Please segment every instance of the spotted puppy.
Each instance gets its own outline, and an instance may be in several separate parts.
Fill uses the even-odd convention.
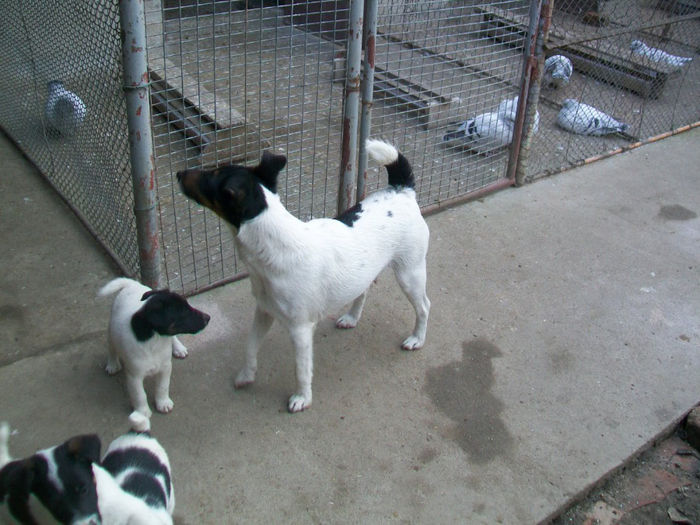
[[[101,443],[97,435],[84,435],[73,437],[62,444],[38,452],[24,459],[11,461],[8,449],[9,427],[8,423],[1,423],[0,431],[0,523],[44,524],[57,522],[76,525],[96,525],[101,522],[98,507],[98,498],[91,465],[99,460]]]
[[[175,504],[175,499],[169,460],[166,452],[157,440],[147,433],[130,432],[116,438],[109,446],[101,463],[93,467],[97,488],[100,513],[105,524],[116,525],[169,525],[173,523],[172,516]]]
[[[235,379],[235,386],[239,388],[253,383],[257,368],[257,354],[263,338],[276,318],[289,331],[296,353],[297,391],[288,400],[288,411],[300,412],[312,404],[312,339],[318,320],[352,302],[349,312],[339,318],[336,324],[339,328],[352,328],[358,323],[363,307],[367,290],[384,267],[391,266],[403,291],[415,309],[416,317],[413,332],[403,341],[402,348],[409,350],[420,349],[424,344],[430,305],[426,292],[426,260],[429,232],[416,201],[412,170],[408,161],[394,146],[378,140],[368,140],[367,149],[370,156],[386,167],[389,178],[387,188],[371,195],[336,219],[323,218],[302,223],[285,209],[276,191],[278,174],[286,164],[286,157],[265,152],[256,167],[231,165],[208,171],[188,169],[177,174],[184,195],[215,212],[228,223],[234,235],[236,248],[249,269],[252,288],[257,304],[246,348],[246,363]]]
[[[114,374],[125,367],[127,390],[133,409],[146,417],[145,422],[139,430],[149,429],[148,419],[151,414],[143,384],[144,378],[148,376],[156,376],[155,406],[158,411],[168,414],[174,406],[169,396],[169,388],[173,357],[186,358],[188,349],[177,339],[176,334],[194,334],[204,329],[210,319],[209,315],[190,306],[184,297],[167,290],[153,290],[148,287],[128,278],[118,278],[111,281],[99,290],[98,295],[105,296],[117,293],[112,308],[109,326],[109,354],[106,367],[107,373]]]

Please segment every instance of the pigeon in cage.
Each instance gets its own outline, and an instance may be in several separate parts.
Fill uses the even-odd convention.
[[[600,136],[627,131],[628,125],[620,122],[603,112],[591,106],[581,103],[574,99],[566,99],[563,103],[562,107],[557,117],[557,122],[559,126],[568,131],[579,134],[594,136]]]
[[[61,81],[57,80],[53,80],[48,83],[48,95],[45,107],[45,117],[49,127],[53,131],[58,133],[63,136],[71,136],[75,134],[84,121],[87,111],[86,105],[78,95],[66,89]]]
[[[517,111],[519,96],[516,96],[512,98],[503,100],[499,105],[497,112],[502,119],[511,122],[514,128]],[[537,133],[539,128],[539,119],[540,121],[539,111],[536,110],[533,125],[533,133]]]
[[[693,60],[691,57],[683,57],[670,54],[662,50],[650,46],[639,40],[633,40],[630,45],[632,53],[642,56],[656,63],[664,63],[679,69],[687,63]]]
[[[571,61],[566,56],[560,55],[553,55],[546,59],[544,65],[544,73],[542,83],[543,86],[556,89],[565,85],[568,84],[573,72],[573,66]]]
[[[462,145],[480,153],[484,153],[510,144],[513,132],[513,125],[512,121],[500,118],[499,113],[489,112],[477,116],[462,123],[455,129],[446,133],[443,137],[443,141]]]

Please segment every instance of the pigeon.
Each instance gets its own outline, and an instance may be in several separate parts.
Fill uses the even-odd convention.
[[[562,55],[553,55],[546,59],[544,65],[544,73],[542,85],[555,89],[567,84],[569,81],[573,72],[573,66],[570,60],[566,57]]]
[[[581,103],[574,99],[566,99],[563,103],[562,107],[557,117],[557,122],[562,128],[571,132],[584,135],[598,136],[627,131],[628,125],[620,122],[591,106]]]
[[[516,118],[519,96],[516,96],[511,99],[505,99],[499,104],[498,111],[499,116],[503,119],[510,122],[514,126]],[[537,133],[539,128],[539,111],[536,111],[535,114],[533,126],[533,133]]]
[[[45,117],[50,129],[55,131],[64,136],[73,136],[83,122],[87,112],[86,106],[79,96],[65,88],[62,81],[57,80],[53,80],[48,83],[48,95],[45,107]]]
[[[499,113],[488,112],[477,116],[464,122],[456,129],[447,133],[443,137],[443,142],[451,142],[457,140],[461,141],[464,145],[480,153],[488,152],[488,151],[508,145],[512,141],[513,125],[511,121],[500,118]]]
[[[640,55],[652,61],[659,63],[664,63],[679,69],[688,62],[692,61],[692,57],[683,57],[672,55],[662,50],[647,45],[643,42],[639,40],[633,40],[630,45],[632,53]]]

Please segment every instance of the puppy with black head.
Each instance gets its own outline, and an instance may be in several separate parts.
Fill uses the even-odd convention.
[[[175,499],[169,460],[167,453],[158,441],[148,433],[129,432],[116,438],[109,446],[100,464],[93,467],[96,481],[100,513],[105,524],[116,525],[169,525],[173,523],[172,516],[175,504]],[[134,419],[146,418],[136,411],[130,418],[132,427],[141,425]]]
[[[109,328],[109,353],[106,368],[107,374],[115,374],[124,366],[127,390],[133,409],[145,416],[145,424],[137,430],[149,430],[148,420],[151,414],[143,384],[145,377],[156,376],[155,406],[159,412],[168,413],[174,406],[169,394],[169,389],[172,366],[172,356],[185,359],[188,349],[177,339],[176,334],[194,334],[204,329],[210,319],[209,315],[190,306],[184,297],[168,290],[154,290],[131,279],[118,278],[111,281],[99,290],[98,295],[105,296],[117,293],[112,307]]]
[[[430,303],[426,294],[426,260],[429,232],[416,200],[412,170],[409,162],[394,146],[378,140],[368,140],[367,147],[368,155],[386,167],[389,179],[387,188],[371,195],[337,218],[324,218],[301,222],[284,208],[276,191],[278,174],[286,164],[286,157],[265,152],[258,166],[229,165],[210,170],[188,170],[177,173],[181,188],[186,196],[215,212],[228,223],[234,236],[237,251],[248,266],[253,294],[257,302],[252,328],[248,336],[245,365],[234,380],[237,388],[253,383],[257,368],[257,354],[262,340],[276,318],[289,331],[296,353],[297,391],[288,400],[288,411],[298,412],[308,408],[312,401],[312,341],[316,324],[329,313],[333,313],[351,302],[351,309],[336,322],[338,328],[353,328],[360,318],[367,290],[384,267],[391,266],[402,289],[414,308],[416,316],[413,332],[402,343],[403,350],[421,349],[425,340]]]
[[[92,467],[99,460],[101,443],[97,435],[86,435],[76,436],[59,445],[40,451],[24,459],[12,461],[8,452],[9,426],[6,422],[0,425],[0,523],[19,523],[28,524],[61,523],[77,525],[96,525],[101,523],[98,505],[98,499]]]

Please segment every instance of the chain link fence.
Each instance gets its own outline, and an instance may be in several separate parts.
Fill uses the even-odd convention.
[[[376,35],[366,41],[364,55],[374,69],[373,100],[363,100],[363,113],[372,107],[369,135],[395,142],[414,165],[419,203],[426,212],[515,182],[516,167],[526,181],[700,121],[700,67],[695,59],[676,66],[650,47],[678,57],[696,58],[700,41],[699,10],[695,0],[564,0],[553,2],[529,0],[474,1],[470,0],[378,0],[375,18],[366,0],[364,18],[376,21]],[[144,0],[162,272],[162,283],[188,294],[242,276],[229,229],[215,215],[181,196],[175,174],[182,169],[232,162],[255,163],[265,148],[286,153],[289,162],[278,183],[281,197],[290,212],[303,220],[337,214],[347,94],[348,41],[357,25],[349,0]],[[121,56],[119,7],[113,2],[27,0],[6,5],[0,25],[0,88],[11,103],[0,106],[0,125],[30,157],[130,276],[139,272]],[[565,129],[560,114],[568,98],[591,107],[625,124],[619,130],[594,136],[587,129]],[[565,80],[554,80],[547,70],[539,83],[545,57],[565,56],[574,70]],[[385,185],[385,174],[373,166],[360,175],[368,193]],[[514,99],[522,92],[527,95],[527,104]],[[569,114],[573,122],[586,111]]]
[[[0,126],[35,164],[119,264],[128,275],[137,275],[139,266],[128,150],[127,126],[122,84],[120,29],[118,5],[112,1],[65,1],[24,0],[16,2],[5,2],[0,20],[0,88],[4,102],[0,107]]]
[[[700,64],[697,59],[700,42],[700,3],[690,0],[555,0],[548,36],[543,52],[551,63],[565,56],[574,68],[569,80],[557,86],[545,68],[539,99],[541,117],[540,132],[533,138],[527,180],[564,169],[700,121]]]

